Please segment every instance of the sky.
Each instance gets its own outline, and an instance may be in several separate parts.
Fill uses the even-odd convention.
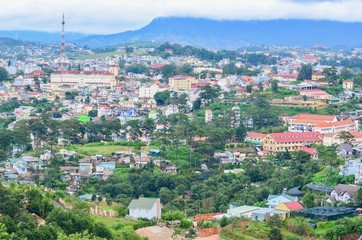
[[[0,0],[1,5],[0,12],[0,30],[31,30],[55,32],[59,32],[61,28],[61,17],[64,11],[66,22],[66,31],[77,32],[89,34],[107,34],[139,29],[158,17],[189,17],[208,18],[218,20],[257,20],[280,19],[321,19],[354,22],[362,22],[362,0]]]

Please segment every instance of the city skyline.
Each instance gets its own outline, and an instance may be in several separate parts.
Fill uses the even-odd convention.
[[[117,0],[98,1],[92,0],[63,1],[57,0],[50,1],[38,0],[17,0],[4,4],[0,10],[0,30],[30,30],[54,32],[60,32],[61,17],[64,11],[68,22],[67,31],[89,34],[105,34],[116,33],[141,28],[157,17],[188,17],[205,18],[219,20],[259,20],[282,19],[317,19],[354,22],[362,22],[362,16],[358,13],[362,6],[362,2],[357,0],[309,0],[305,1],[297,0],[266,0],[244,1],[227,0],[220,2],[205,0],[192,1],[188,0],[183,1],[167,0],[152,1],[140,0],[131,1]],[[29,9],[37,9],[37,11],[29,11]]]

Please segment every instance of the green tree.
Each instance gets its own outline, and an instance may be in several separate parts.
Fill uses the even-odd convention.
[[[272,228],[270,232],[268,234],[269,239],[272,240],[282,240],[283,238],[281,233],[279,229],[277,228]]]
[[[161,106],[169,104],[170,100],[170,92],[168,90],[164,90],[166,91],[158,92],[154,95],[154,98],[157,103],[157,105],[161,105]]]
[[[302,66],[298,74],[297,79],[297,80],[301,81],[306,80],[311,80],[312,78],[312,71],[313,73],[312,66],[309,64],[302,64]]]
[[[175,64],[170,64],[163,66],[161,69],[161,74],[162,74],[164,79],[168,79],[168,78],[177,74],[177,68]]]
[[[252,90],[253,86],[251,85],[247,85],[246,88],[246,92],[251,93],[252,93]]]
[[[276,93],[277,91],[278,93],[278,81],[274,79],[274,80],[271,81],[271,86],[272,92]]]
[[[126,47],[125,46],[125,50],[127,54],[130,54],[134,52],[134,48],[130,46]]]
[[[0,82],[1,82],[5,81],[9,79],[8,73],[5,68],[1,67],[0,68]]]
[[[310,208],[315,207],[314,196],[314,194],[310,192],[308,192],[303,196],[302,200],[303,204],[306,208]]]

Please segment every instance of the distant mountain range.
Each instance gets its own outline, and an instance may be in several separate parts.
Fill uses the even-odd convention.
[[[183,18],[171,17],[169,18],[157,18],[144,27],[138,30],[106,35],[98,35],[88,36],[78,33],[66,33],[66,42],[72,42],[82,46],[86,45],[93,48],[123,45],[127,43],[144,42],[154,42],[161,43],[165,42],[185,44],[201,47],[217,49],[236,49],[248,45],[275,45],[305,47],[310,47],[316,45],[322,45],[328,47],[341,48],[362,47],[362,23],[352,23],[321,20],[264,20],[242,21],[219,21],[206,19],[192,18]],[[12,38],[16,40],[30,41],[40,43],[60,43],[60,33],[54,33],[30,31],[0,31],[0,38]]]
[[[157,18],[146,26],[138,30],[108,35],[98,35],[85,37],[75,41],[77,44],[84,45],[91,47],[103,47],[126,43],[138,42],[142,41],[169,42],[220,49],[234,49],[242,47],[246,45],[276,45],[291,46],[308,47],[316,45],[322,45],[328,47],[351,47],[362,46],[362,23],[351,23],[321,20],[269,20],[247,21],[221,21],[193,18]]]
[[[0,38],[11,38],[17,40],[25,41],[29,41],[37,43],[60,43],[61,37],[61,33],[53,33],[38,31],[0,31]],[[66,41],[70,42],[74,42],[74,41],[87,36],[87,35],[79,33],[72,33],[70,32],[65,34]]]

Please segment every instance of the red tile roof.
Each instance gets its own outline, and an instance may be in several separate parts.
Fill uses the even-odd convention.
[[[295,142],[318,142],[322,141],[323,136],[321,133],[317,132],[285,132],[281,133],[270,133],[269,135],[276,143]]]
[[[318,153],[317,149],[315,148],[311,148],[303,147],[298,149],[299,151],[303,151],[311,155],[314,155]]]
[[[351,120],[345,120],[341,121],[326,123],[321,123],[316,125],[315,127],[323,128],[336,127],[351,125],[355,125],[355,123]]]
[[[328,115],[318,115],[314,114],[302,113],[303,114],[298,114],[291,117],[291,119],[299,119],[316,120],[333,121],[335,117],[336,116]]]
[[[255,132],[248,132],[247,135],[247,137],[258,138],[263,138],[267,135],[265,134]]]
[[[291,211],[300,210],[304,209],[304,207],[299,201],[295,201],[293,202],[284,202],[284,203],[289,210]]]
[[[73,74],[77,75],[79,74],[90,75],[94,74],[92,75],[113,75],[113,74],[107,71],[78,71],[74,70],[60,71],[61,70],[53,72],[53,74]]]

